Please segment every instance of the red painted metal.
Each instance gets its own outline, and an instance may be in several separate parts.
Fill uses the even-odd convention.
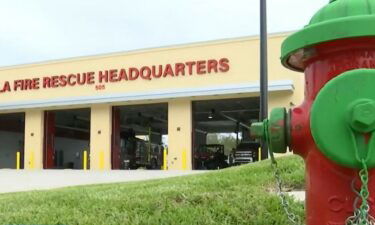
[[[120,113],[120,109],[117,107],[113,107],[112,110],[112,158],[112,169],[120,169],[120,163],[121,165],[120,158],[121,138],[121,128]]]
[[[25,161],[25,141],[24,143],[25,135],[25,115],[26,117],[25,113],[22,113],[22,117],[21,121],[24,121],[22,122],[21,123],[22,129],[21,127],[22,132],[24,135],[21,149],[19,150],[21,151],[20,154],[20,169],[24,169]]]
[[[352,180],[356,180],[355,185],[358,190],[360,184],[358,178],[358,171],[353,169],[346,168],[336,164],[327,158],[320,152],[315,144],[310,131],[310,110],[313,102],[320,89],[330,80],[348,70],[363,68],[375,68],[375,38],[357,38],[353,39],[345,39],[321,44],[311,48],[308,52],[308,56],[305,61],[305,98],[303,104],[296,108],[292,109],[291,122],[291,146],[295,153],[303,157],[306,164],[306,208],[307,212],[306,225],[343,225],[347,217],[353,214],[353,203],[356,196],[351,187]],[[369,183],[371,215],[375,214],[374,196],[375,186],[375,170],[370,170],[370,178]]]
[[[43,161],[43,165],[44,169],[51,169],[55,167],[55,159],[54,161],[55,155],[54,142],[56,130],[55,127],[55,112],[50,111],[46,111],[44,114],[44,148]]]

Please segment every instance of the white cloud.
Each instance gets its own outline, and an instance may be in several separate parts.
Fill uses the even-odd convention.
[[[2,6],[0,10],[0,66],[28,63],[39,61],[136,49],[201,41],[252,35],[258,34],[259,26],[259,0],[180,0],[176,1],[166,0],[82,0],[78,1],[74,0],[55,1],[45,0],[2,0]],[[276,32],[294,30],[303,27],[317,10],[329,1],[327,0],[268,0],[268,12],[269,32]]]

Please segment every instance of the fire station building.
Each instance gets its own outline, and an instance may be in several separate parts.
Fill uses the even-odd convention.
[[[130,169],[129,162],[138,160],[150,163],[154,153],[141,154],[142,151],[160,146],[168,146],[167,164],[169,169],[194,169],[194,151],[206,143],[208,133],[237,134],[237,142],[243,142],[249,138],[247,128],[250,123],[258,119],[259,111],[259,37],[247,37],[241,38],[207,42],[94,56],[68,59],[0,68],[0,168],[49,169],[82,169],[85,163],[82,158],[86,156],[89,169]],[[303,98],[303,75],[284,69],[281,65],[279,59],[282,40],[286,38],[287,34],[278,34],[269,36],[269,108],[299,104]],[[128,141],[141,139],[146,136],[148,141]]]

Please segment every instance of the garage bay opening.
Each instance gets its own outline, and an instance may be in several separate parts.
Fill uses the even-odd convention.
[[[113,107],[112,142],[112,169],[162,169],[164,160],[163,154],[168,141],[168,103],[162,103],[160,104],[122,106]]]
[[[25,113],[13,113],[11,114],[0,114],[0,168],[2,169],[6,168],[13,169],[19,168],[20,169],[24,168],[24,147],[25,125]]]
[[[194,169],[219,169],[231,166],[258,161],[258,155],[259,143],[250,139],[249,128],[251,122],[258,120],[259,114],[259,98],[256,97],[252,98],[244,98],[197,101],[193,102],[193,163]]]
[[[90,109],[86,108],[84,109],[75,109],[51,111],[46,111],[44,121],[45,125],[44,136],[44,153],[43,164],[45,169],[84,169],[85,165],[89,169],[90,137]]]

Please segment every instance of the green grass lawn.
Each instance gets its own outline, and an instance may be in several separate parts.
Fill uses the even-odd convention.
[[[280,205],[278,197],[272,193],[274,189],[274,181],[269,160],[264,162],[196,175],[143,182],[121,183],[64,188],[47,191],[39,191],[4,194],[0,194],[0,224],[79,224],[96,225],[129,224],[133,225],[142,224],[155,225],[159,224],[214,225],[228,224],[265,225],[285,225],[289,224]],[[279,159],[279,166],[282,171],[285,186],[289,189],[303,189],[303,180],[304,168],[302,160],[294,156]],[[292,209],[303,218],[304,208],[302,203],[292,202]]]

